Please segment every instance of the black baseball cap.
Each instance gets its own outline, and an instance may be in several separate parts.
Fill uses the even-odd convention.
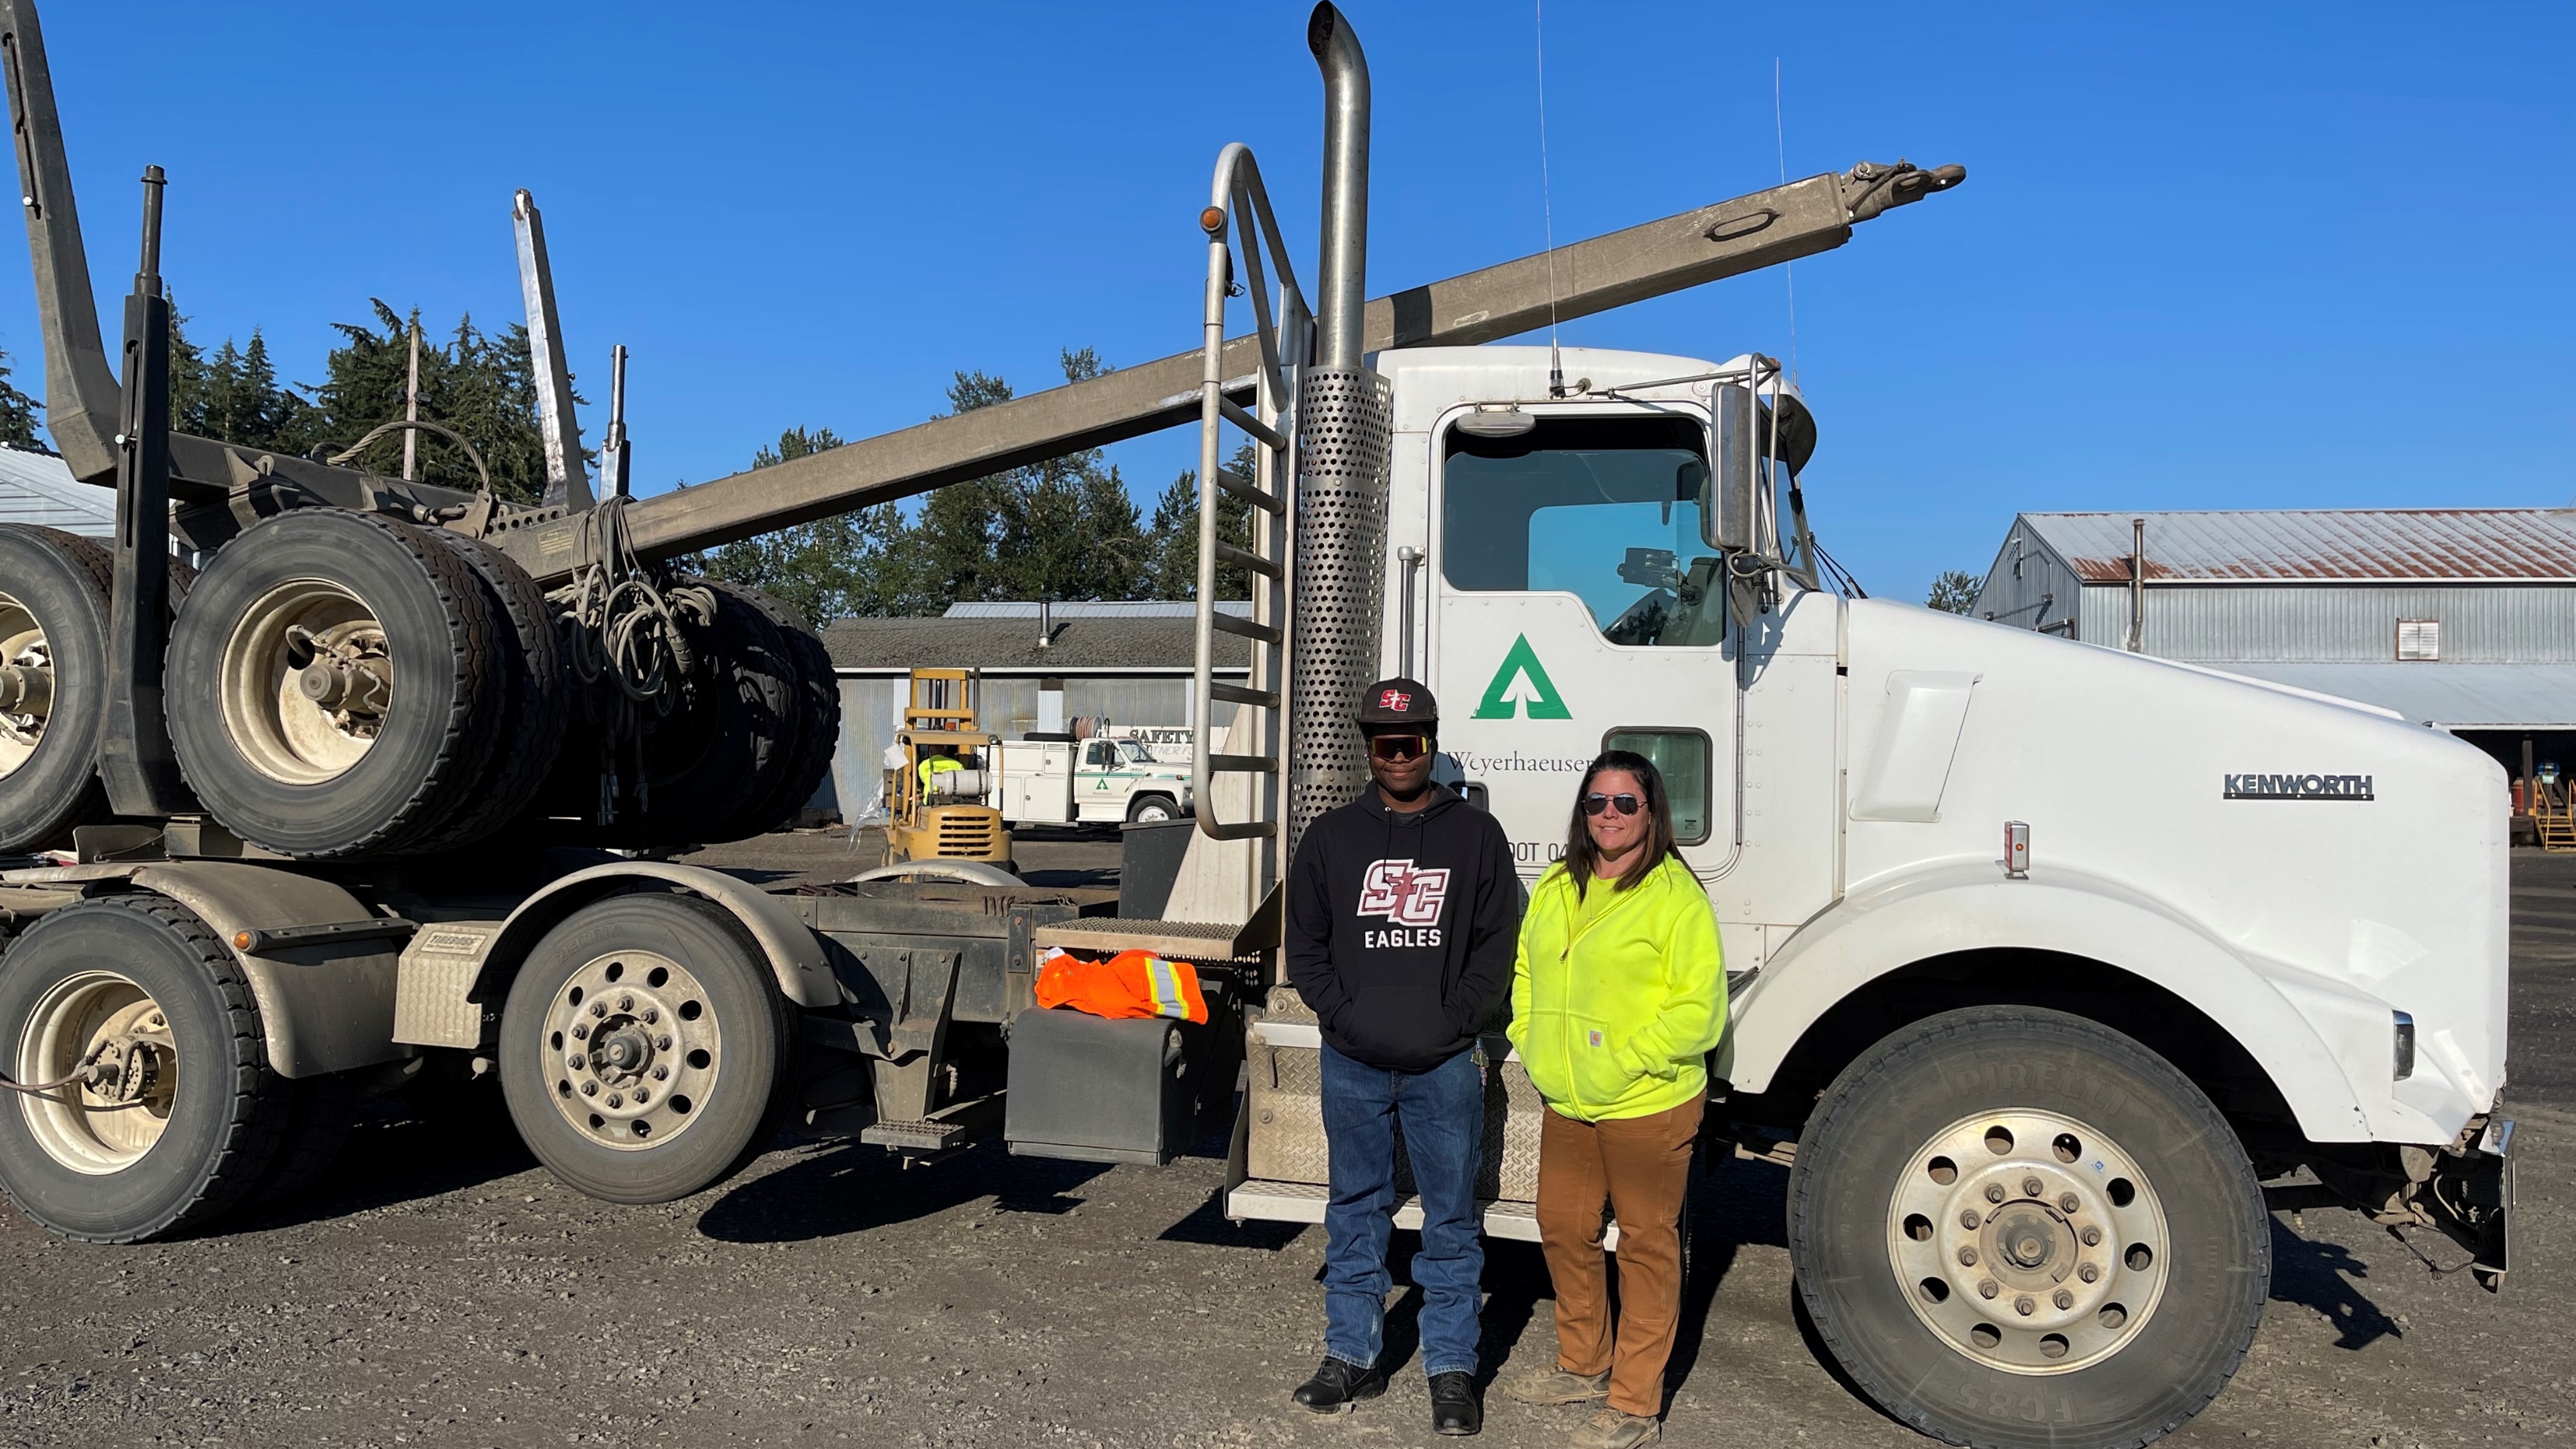
[[[1363,695],[1357,714],[1357,722],[1364,731],[1406,728],[1428,731],[1436,727],[1438,720],[1436,702],[1427,687],[1410,678],[1396,677],[1381,680],[1369,685]]]

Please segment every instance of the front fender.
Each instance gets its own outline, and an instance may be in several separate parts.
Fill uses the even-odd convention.
[[[2403,1117],[2420,1116],[2391,1102],[2387,1080],[2391,1023],[2387,1005],[2338,981],[2235,948],[2177,907],[2119,882],[2063,868],[2033,872],[2028,880],[2005,880],[1991,860],[1923,866],[1872,882],[1802,927],[1776,952],[1734,1004],[1735,1024],[1720,1054],[1720,1073],[1739,1090],[1761,1092],[1808,1029],[1832,1007],[1883,975],[1919,961],[1962,952],[2003,949],[2047,951],[2099,961],[2161,986],[2191,1003],[2224,1029],[2270,1077],[2311,1141],[2363,1141],[2377,1135],[2425,1141]]]

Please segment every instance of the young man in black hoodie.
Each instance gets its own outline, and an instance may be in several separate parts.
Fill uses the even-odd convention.
[[[1485,1125],[1485,1064],[1476,1033],[1512,980],[1519,896],[1508,840],[1499,822],[1430,779],[1438,723],[1433,697],[1420,683],[1398,677],[1369,686],[1358,715],[1374,783],[1361,797],[1322,816],[1304,831],[1288,881],[1285,951],[1287,975],[1320,1021],[1322,1106],[1328,1141],[1326,1356],[1316,1374],[1294,1392],[1297,1402],[1319,1413],[1340,1412],[1385,1390],[1380,1355],[1394,1193],[1394,1132],[1401,1127],[1425,1221],[1412,1275],[1425,1293],[1419,1323],[1436,1433],[1478,1433],[1482,1414],[1475,1395],[1483,1255],[1475,1192]]]

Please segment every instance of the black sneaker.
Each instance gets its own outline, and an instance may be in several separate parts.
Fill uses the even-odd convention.
[[[1295,1401],[1315,1413],[1328,1414],[1348,1412],[1360,1401],[1380,1396],[1388,1385],[1385,1375],[1375,1368],[1364,1369],[1333,1357],[1326,1357],[1312,1378],[1293,1391]]]
[[[1481,1431],[1482,1415],[1472,1375],[1466,1372],[1453,1371],[1432,1375],[1429,1380],[1429,1392],[1432,1408],[1432,1423],[1435,1433],[1448,1436],[1473,1436]]]

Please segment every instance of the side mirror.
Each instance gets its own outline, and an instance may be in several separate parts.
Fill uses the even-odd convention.
[[[1702,504],[1711,543],[1726,553],[1746,553],[1756,550],[1760,469],[1758,455],[1759,410],[1750,388],[1729,385],[1715,388],[1712,399],[1714,455],[1708,498]]]

